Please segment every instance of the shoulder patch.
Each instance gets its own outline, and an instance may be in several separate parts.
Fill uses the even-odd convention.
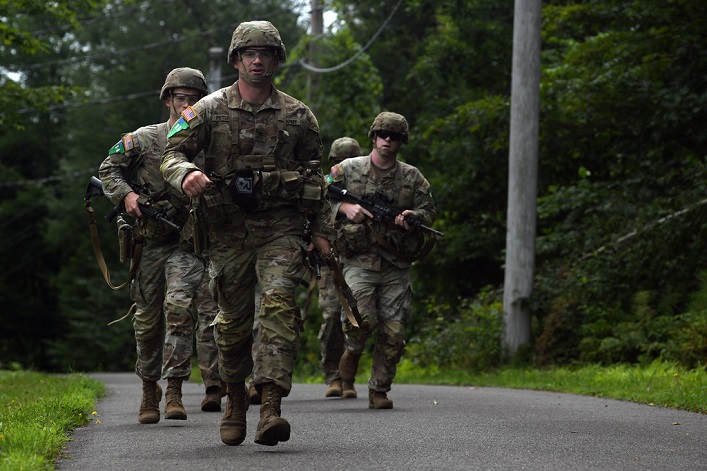
[[[336,181],[340,181],[342,177],[342,172],[339,164],[332,166],[330,171],[331,172],[327,175],[326,180],[327,183],[332,183]]]
[[[184,118],[185,117],[180,117],[175,123],[171,129],[168,134],[168,138],[181,131],[189,128],[189,124],[188,123]],[[190,109],[192,108],[187,108]]]
[[[132,134],[125,134],[122,139],[122,141],[125,152],[128,152],[134,148],[134,143],[133,139]]]
[[[124,154],[126,152],[125,151],[122,139],[121,140],[117,142],[114,146],[110,148],[108,155],[111,155],[120,153]]]
[[[192,121],[197,116],[195,112],[191,106],[189,106],[182,112],[182,116],[185,120],[188,123]]]

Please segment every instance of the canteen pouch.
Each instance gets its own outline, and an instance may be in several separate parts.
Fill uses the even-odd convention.
[[[133,228],[130,224],[126,223],[124,219],[119,216],[116,220],[118,233],[119,251],[119,257],[120,263],[129,264],[132,256],[134,245]]]
[[[255,176],[251,167],[247,167],[236,171],[229,185],[229,189],[236,205],[244,211],[252,211],[258,208],[258,200],[255,193]]]

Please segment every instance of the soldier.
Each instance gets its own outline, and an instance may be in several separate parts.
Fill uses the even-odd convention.
[[[359,361],[368,339],[374,329],[378,329],[374,348],[371,374],[368,382],[369,394],[369,409],[391,409],[394,403],[387,397],[396,373],[396,368],[405,347],[405,325],[411,317],[412,290],[410,283],[411,264],[420,257],[426,245],[424,234],[408,225],[403,216],[412,215],[426,225],[431,225],[437,215],[428,182],[417,168],[396,159],[402,144],[408,143],[408,122],[398,113],[384,112],[375,117],[368,134],[374,145],[370,155],[347,159],[333,167],[326,181],[357,195],[373,194],[379,190],[388,196],[393,207],[401,211],[392,224],[373,220],[371,213],[358,204],[343,201],[332,203],[332,216],[337,219],[337,237],[335,246],[342,263],[344,275],[355,296],[362,319],[369,322],[369,329],[355,329],[346,318],[344,325],[346,347],[339,364],[343,393],[356,395],[354,383]]]
[[[246,397],[245,380],[253,371],[254,383],[262,401],[255,439],[258,444],[272,446],[290,439],[290,423],[281,416],[281,399],[289,394],[299,339],[296,311],[295,289],[307,272],[304,257],[303,228],[307,219],[312,229],[314,243],[323,254],[331,252],[322,221],[325,202],[321,169],[322,147],[317,119],[305,104],[273,87],[272,77],[280,62],[286,59],[285,47],[276,28],[268,21],[250,21],[239,24],[233,34],[227,57],[240,76],[233,85],[216,91],[182,113],[182,117],[171,130],[161,169],[166,181],[192,198],[199,197],[199,219],[208,227],[211,287],[219,307],[215,330],[221,376],[227,384],[227,404],[220,426],[220,438],[226,445],[239,445],[246,437]],[[251,352],[256,282],[261,286],[257,351],[253,360]],[[205,153],[205,166],[202,172],[192,161],[202,149]]]
[[[171,189],[164,180],[159,169],[169,130],[182,111],[209,93],[203,74],[198,70],[184,67],[172,70],[167,76],[159,97],[169,110],[170,117],[167,122],[146,126],[124,136],[109,152],[109,156],[102,162],[99,172],[105,193],[116,205],[123,204],[127,213],[137,218],[140,232],[144,239],[144,246],[138,272],[130,287],[131,299],[137,304],[133,322],[137,347],[136,373],[142,380],[143,394],[138,419],[142,424],[157,423],[160,419],[159,404],[162,392],[157,380],[167,378],[165,419],[185,420],[187,416],[181,397],[182,382],[190,377],[194,321],[189,308],[193,300],[198,313],[197,351],[207,393],[202,403],[202,410],[220,410],[221,384],[217,369],[217,351],[213,337],[213,327],[209,327],[216,315],[216,306],[208,291],[205,260],[195,255],[179,233],[156,221],[142,217],[138,203],[151,204],[165,211],[171,221],[183,226],[187,219],[189,200]],[[134,174],[139,188],[133,188],[128,181],[128,174]]]
[[[323,265],[321,269],[321,277],[318,281],[319,305],[322,315],[322,322],[318,336],[320,343],[321,362],[325,382],[328,386],[324,397],[342,397],[342,383],[339,371],[339,362],[344,350],[344,336],[342,328],[342,307],[339,301],[331,273],[327,265]],[[329,155],[329,159],[333,164],[337,164],[347,158],[361,156],[361,151],[359,143],[351,137],[342,137],[337,139],[332,143]],[[355,390],[347,390],[347,394],[343,398],[356,398]]]

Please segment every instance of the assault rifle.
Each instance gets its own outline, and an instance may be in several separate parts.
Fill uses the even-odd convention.
[[[388,221],[393,220],[403,212],[391,207],[392,199],[387,195],[379,190],[373,195],[368,195],[358,196],[345,189],[342,189],[334,185],[329,185],[328,190],[332,199],[336,201],[342,201],[346,199],[358,204],[372,214],[375,221]],[[403,219],[411,226],[434,235],[441,238],[444,237],[444,233],[424,225],[420,220],[411,215],[405,215]]]
[[[139,203],[139,208],[142,214],[149,218],[161,223],[177,231],[181,229],[178,225],[167,219],[164,213],[153,206]],[[91,176],[86,192],[85,200],[89,201],[92,196],[105,196],[101,180],[94,176]],[[124,204],[121,204],[114,207],[105,217],[106,220],[113,221],[117,215],[125,211]],[[135,191],[137,185],[130,185]]]

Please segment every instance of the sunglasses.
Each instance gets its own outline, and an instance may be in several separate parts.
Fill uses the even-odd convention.
[[[376,131],[376,135],[380,138],[384,140],[389,139],[396,142],[401,140],[403,136],[399,133],[391,132],[382,130],[380,131]]]

